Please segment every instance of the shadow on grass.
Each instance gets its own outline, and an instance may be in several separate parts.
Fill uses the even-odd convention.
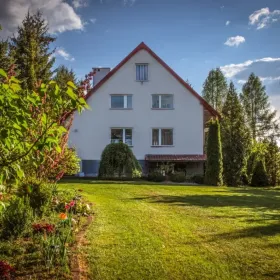
[[[274,210],[280,209],[280,198],[274,197],[262,197],[250,195],[220,195],[215,194],[211,195],[182,195],[178,196],[168,195],[150,196],[133,198],[136,200],[146,200],[151,203],[163,203],[172,205],[177,206],[189,206],[212,207],[222,207],[255,208],[260,208]]]

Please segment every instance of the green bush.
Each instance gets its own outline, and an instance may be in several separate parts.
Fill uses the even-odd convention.
[[[268,183],[268,178],[266,170],[264,164],[262,160],[259,160],[256,165],[252,176],[251,185],[256,187],[259,186],[268,186],[269,182]]]
[[[181,183],[186,181],[186,177],[184,172],[177,172],[173,173],[170,177],[170,179],[172,182],[176,182]]]
[[[130,147],[123,143],[113,143],[106,146],[102,153],[101,158],[99,170],[99,178],[114,177],[126,177],[124,176],[131,177],[135,176],[138,177],[142,172],[141,166],[135,157]]]
[[[8,239],[12,237],[16,238],[23,235],[31,230],[31,226],[33,219],[33,212],[28,200],[23,198],[16,197],[10,201],[10,203],[5,209],[2,218],[1,222],[2,230],[1,234],[2,238]]]
[[[36,214],[40,216],[42,215],[51,201],[53,188],[51,184],[44,183],[36,180],[35,179],[31,179],[21,184],[18,189],[18,193],[17,193],[19,197],[28,198],[30,202],[30,205]]]
[[[202,174],[194,174],[196,175],[192,175],[190,179],[191,181],[192,182],[198,184],[204,184],[204,175]]]
[[[149,173],[147,179],[149,180],[147,181],[158,182],[162,182],[166,180],[166,177],[159,172],[153,172]]]

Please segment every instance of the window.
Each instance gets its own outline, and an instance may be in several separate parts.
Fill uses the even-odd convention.
[[[127,145],[132,146],[132,129],[130,128],[112,128],[111,131],[111,143],[119,143],[121,142],[127,144]]]
[[[173,144],[173,129],[153,129],[152,132],[152,146],[172,146]]]
[[[136,64],[136,81],[148,81],[148,64]]]
[[[111,108],[114,109],[132,109],[132,95],[111,95]]]
[[[169,94],[153,94],[152,97],[152,108],[155,109],[173,109],[173,95]]]

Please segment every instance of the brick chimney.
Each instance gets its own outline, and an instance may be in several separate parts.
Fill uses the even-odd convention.
[[[97,68],[92,68],[96,70],[96,74],[93,76],[93,80],[92,82],[93,87],[101,80],[109,73],[111,69],[107,67],[99,67],[101,68],[95,67]]]

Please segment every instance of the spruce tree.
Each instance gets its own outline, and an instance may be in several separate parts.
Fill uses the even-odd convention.
[[[209,129],[207,143],[207,158],[206,167],[205,180],[205,184],[210,185],[219,186],[223,185],[223,163],[222,150],[220,130],[220,125],[218,119],[213,119],[209,121]]]
[[[66,66],[62,65],[55,70],[55,74],[54,79],[56,81],[60,88],[65,87],[67,87],[67,82],[70,81],[74,83],[77,87],[77,81],[76,76],[73,70],[72,69],[68,69]]]
[[[203,85],[203,90],[202,94],[204,99],[215,109],[219,112],[221,112],[224,101],[226,96],[227,90],[227,82],[225,77],[222,72],[219,68],[218,68],[211,70],[208,75],[208,76]]]
[[[56,39],[48,34],[48,27],[40,12],[35,13],[37,14],[31,15],[28,13],[23,21],[21,26],[18,27],[18,34],[11,39],[11,52],[14,57],[18,72],[18,78],[23,81],[22,86],[30,90],[34,90],[37,81],[47,82],[51,79],[52,75],[51,69],[54,63],[55,59],[52,55],[54,51],[50,51],[50,44]]]
[[[277,121],[275,120],[276,116],[276,110],[272,111],[268,100],[268,96],[266,93],[265,86],[263,86],[261,80],[253,72],[247,81],[244,85],[242,90],[241,99],[245,110],[247,122],[250,127],[253,139],[263,139],[272,133],[279,133],[279,126]]]
[[[226,184],[230,186],[239,186],[242,182],[241,178],[246,165],[246,159],[248,155],[249,151],[250,143],[250,134],[245,122],[244,112],[233,83],[231,81],[224,106],[222,111],[221,132],[222,143],[223,153],[223,163],[224,179]]]

